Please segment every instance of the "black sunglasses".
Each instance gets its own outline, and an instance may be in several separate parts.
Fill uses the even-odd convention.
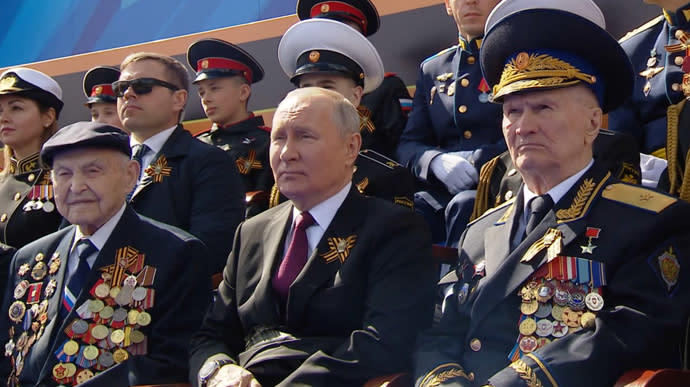
[[[140,78],[131,80],[113,82],[112,85],[113,93],[118,97],[123,97],[123,96],[127,89],[131,87],[134,92],[138,95],[142,95],[150,93],[155,85],[160,86],[176,91],[180,89],[179,87],[171,83],[154,78]]]

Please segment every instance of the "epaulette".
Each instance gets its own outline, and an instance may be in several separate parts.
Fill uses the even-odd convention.
[[[456,50],[458,46],[456,45],[449,47],[427,58],[423,61],[422,60],[422,64],[436,57],[444,54],[450,51],[452,51]]]
[[[472,221],[468,224],[468,226],[493,213],[505,207],[514,203],[516,199],[516,197],[514,197],[509,200],[495,207],[491,208],[487,210],[477,218]]]
[[[470,219],[470,221],[478,218],[489,209],[489,193],[491,180],[496,166],[500,160],[500,156],[496,156],[483,165],[480,171],[479,181],[476,190],[477,192],[474,207]]]
[[[632,185],[624,183],[614,183],[605,187],[602,193],[602,197],[607,199],[639,208],[652,212],[658,213],[675,203],[679,199],[641,186]]]
[[[392,169],[397,167],[401,167],[401,165],[395,161],[373,150],[366,149],[359,152],[360,156],[389,169]]]
[[[663,22],[665,16],[661,15],[649,21],[637,28],[627,33],[621,38],[620,38],[618,42],[621,43],[630,38],[646,30],[651,28],[660,22]]]
[[[394,72],[387,72],[384,74],[384,78],[394,77],[398,75]]]
[[[271,132],[271,128],[267,126],[258,126],[258,128],[264,131],[269,133]]]

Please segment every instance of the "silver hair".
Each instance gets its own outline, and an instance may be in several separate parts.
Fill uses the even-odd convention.
[[[278,106],[277,110],[288,108],[285,105],[294,103],[290,100],[296,99],[301,100],[314,96],[324,96],[328,98],[332,105],[332,119],[333,123],[339,130],[342,137],[359,132],[360,122],[360,117],[356,108],[349,100],[339,93],[331,90],[318,87],[306,87],[292,90]]]

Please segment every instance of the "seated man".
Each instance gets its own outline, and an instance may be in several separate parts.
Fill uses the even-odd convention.
[[[137,180],[139,165],[131,160],[128,136],[118,128],[100,123],[80,122],[63,128],[44,144],[41,155],[46,165],[51,166],[57,209],[72,225],[29,244],[17,251],[10,266],[10,278],[0,319],[0,340],[5,346],[5,357],[0,364],[0,374],[9,386],[28,385],[70,385],[117,386],[182,381],[187,373],[186,359],[190,336],[200,323],[210,299],[210,279],[204,259],[210,254],[199,240],[181,230],[139,216],[124,201]]]
[[[434,281],[430,237],[422,219],[409,210],[380,199],[361,195],[352,184],[353,165],[361,144],[358,115],[353,105],[338,93],[320,88],[303,88],[292,91],[280,104],[274,116],[270,150],[271,166],[280,191],[291,200],[253,217],[239,226],[218,295],[192,343],[190,380],[201,386],[262,384],[267,386],[282,385],[347,386],[360,385],[372,377],[409,370],[415,334],[430,323]]]
[[[601,125],[602,113],[618,106],[632,90],[633,72],[623,50],[605,30],[603,14],[592,0],[546,2],[539,0],[507,0],[499,3],[487,21],[481,64],[496,101],[503,104],[503,131],[513,163],[525,181],[514,199],[486,213],[467,228],[460,242],[458,268],[441,281],[448,285],[439,324],[420,336],[416,356],[416,383],[421,386],[455,385],[529,386],[611,386],[622,373],[635,367],[664,368],[679,366],[682,331],[690,305],[690,272],[684,269],[690,262],[690,205],[659,192],[623,182],[613,177],[607,166],[593,157],[592,145]]]

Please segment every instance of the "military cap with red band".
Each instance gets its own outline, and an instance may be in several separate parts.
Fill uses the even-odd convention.
[[[365,36],[369,36],[378,31],[380,24],[380,20],[379,15],[373,3],[369,0],[343,0],[335,1],[313,0],[298,0],[297,5],[297,14],[300,20],[315,18],[324,18],[331,19],[343,22],[350,21],[358,25]]]
[[[188,64],[196,71],[196,76],[193,83],[208,79],[235,76],[241,76],[247,80],[250,84],[260,81],[264,75],[263,67],[248,53],[239,47],[228,42],[218,39],[203,39],[191,44],[187,51],[187,56]]]
[[[112,88],[112,83],[119,79],[120,72],[117,68],[106,66],[98,66],[89,70],[85,75],[83,81],[83,85],[84,93],[87,98],[85,105],[89,106],[94,103],[104,102],[105,103],[116,103],[117,100]]]

